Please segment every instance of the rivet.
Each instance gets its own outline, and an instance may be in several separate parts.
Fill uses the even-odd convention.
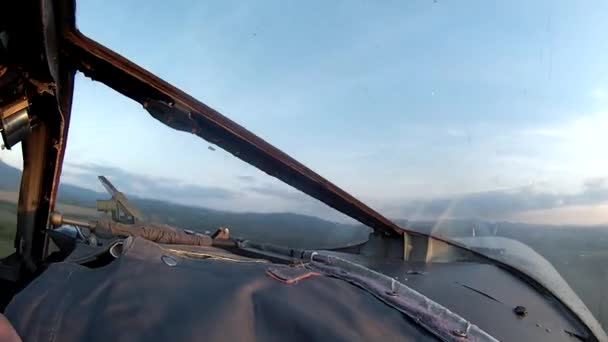
[[[177,261],[172,257],[171,256],[163,255],[161,258],[162,261],[167,265],[172,267],[177,265]]]
[[[527,315],[527,309],[523,306],[516,306],[513,310],[516,315],[520,317],[523,317]]]

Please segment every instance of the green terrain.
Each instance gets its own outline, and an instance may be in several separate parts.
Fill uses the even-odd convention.
[[[16,225],[16,204],[8,202],[0,202],[0,256],[3,257],[8,255],[14,252],[13,242],[15,233]]]

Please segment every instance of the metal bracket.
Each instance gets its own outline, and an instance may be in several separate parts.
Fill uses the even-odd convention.
[[[0,131],[3,141],[3,147],[10,150],[14,145],[25,139],[31,131],[30,121],[28,109],[29,103],[26,98],[23,98],[0,109]]]

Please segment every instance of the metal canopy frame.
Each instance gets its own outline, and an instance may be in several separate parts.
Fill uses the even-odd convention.
[[[66,57],[71,65],[92,79],[103,83],[126,96],[140,103],[153,117],[172,128],[194,134],[222,148],[242,160],[370,227],[377,231],[388,234],[402,234],[403,230],[393,222],[293,158],[220,113],[113,51],[85,36],[77,30],[67,31],[65,37]]]
[[[77,70],[140,103],[153,117],[172,128],[194,134],[222,148],[237,157],[369,227],[384,236],[398,237],[407,233],[422,235],[404,229],[293,158],[220,113],[127,59],[84,35],[75,28],[75,0],[30,0],[11,2],[4,7],[5,13],[18,13],[13,17],[7,16],[6,30],[17,45],[9,48],[9,58],[3,62],[9,69],[21,71],[21,81],[24,85],[24,94],[30,102],[30,113],[37,121],[30,134],[22,141],[24,164],[18,208],[18,224],[15,245],[21,265],[32,273],[45,258],[46,234],[50,214],[55,205],[69,128],[73,90],[73,78]],[[0,262],[0,273],[5,265]]]

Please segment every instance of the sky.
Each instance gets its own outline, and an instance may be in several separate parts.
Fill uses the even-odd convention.
[[[80,30],[228,116],[391,218],[459,217],[466,216],[534,222],[595,224],[608,222],[608,159],[603,151],[608,144],[608,48],[604,41],[608,26],[608,4],[604,1],[465,1],[441,0],[375,1],[131,1],[90,0],[78,2],[77,24]],[[104,173],[126,193],[234,211],[292,211],[345,221],[343,216],[287,186],[195,136],[172,130],[150,117],[140,105],[79,74],[77,80],[65,167],[62,181],[100,190],[95,175]],[[20,166],[20,151],[2,152],[1,159],[12,165]]]

